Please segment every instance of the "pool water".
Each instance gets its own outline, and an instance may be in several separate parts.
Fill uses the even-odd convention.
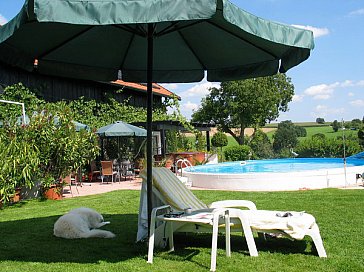
[[[195,173],[196,172],[203,173],[228,174],[251,173],[275,173],[296,172],[323,169],[344,168],[344,160],[341,158],[295,158],[293,159],[282,159],[260,160],[254,160],[231,162],[207,165],[196,166],[190,169],[186,169],[186,171]],[[360,159],[347,159],[346,164],[347,167],[364,165],[364,160]]]

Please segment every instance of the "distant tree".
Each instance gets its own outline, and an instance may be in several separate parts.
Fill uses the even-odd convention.
[[[337,120],[334,120],[333,124],[332,122],[332,127],[335,133],[336,132],[338,131],[340,126],[339,125],[339,124]]]
[[[283,149],[284,148],[291,148],[295,147],[298,143],[297,135],[296,130],[294,125],[291,121],[287,120],[289,121],[284,121],[278,124],[278,128],[273,136],[274,141],[273,144],[273,148],[275,151],[279,151]]]
[[[324,118],[316,118],[316,123],[320,124],[324,124],[325,122]]]
[[[294,92],[294,88],[290,78],[283,74],[278,74],[273,76],[236,81],[222,82],[219,88],[211,88],[209,94],[201,101],[201,106],[192,116],[192,121],[214,122],[218,126],[220,130],[231,135],[241,145],[245,143],[244,132],[247,127],[261,127],[275,119],[279,116],[279,112],[284,112],[288,110],[288,104],[292,99]]]
[[[356,129],[354,130],[361,129],[363,126],[362,121],[359,119],[353,119],[351,122],[351,128]]]

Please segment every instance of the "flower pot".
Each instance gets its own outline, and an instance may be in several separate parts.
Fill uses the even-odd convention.
[[[11,200],[12,203],[16,203],[20,201],[21,197],[20,199],[20,194],[21,190],[22,189],[19,188],[15,189],[15,193]]]
[[[44,190],[43,194],[45,198],[53,200],[61,200],[62,198],[62,187],[56,186],[57,185],[53,185],[49,188]]]

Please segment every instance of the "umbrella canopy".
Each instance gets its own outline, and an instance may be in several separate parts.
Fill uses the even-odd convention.
[[[27,0],[19,14],[0,29],[0,60],[30,71],[36,69],[43,74],[99,80],[116,80],[120,70],[123,80],[137,82],[147,82],[147,40],[148,36],[154,39],[153,50],[153,82],[191,82],[203,80],[205,70],[209,81],[223,81],[271,75],[279,71],[284,72],[308,58],[311,50],[314,46],[312,32],[265,20],[240,9],[227,0],[167,0],[153,1],[115,0],[93,1]],[[150,33],[147,24],[153,24]],[[33,65],[37,58],[37,66]]]
[[[83,129],[90,131],[90,127],[88,125],[84,124],[81,123],[76,121],[72,121],[72,122],[75,126],[75,130],[77,131],[81,131]],[[26,116],[25,114],[25,119],[23,116],[19,116],[17,119],[16,123],[19,125],[23,123],[23,117],[25,121],[25,124],[29,124],[30,123],[30,119],[27,114]],[[59,119],[56,115],[54,118],[54,124],[57,125],[58,125],[59,121]],[[36,114],[38,113],[34,113],[32,114]]]
[[[117,121],[116,123],[105,126],[98,129],[96,133],[101,136],[107,137],[118,136],[131,136],[146,137],[147,135],[147,130],[128,124],[121,121]]]
[[[312,32],[264,20],[240,9],[226,0],[206,0],[202,1],[190,0],[105,0],[101,1],[87,0],[26,0],[22,9],[16,17],[0,28],[0,61],[31,71],[37,69],[38,73],[95,80],[114,80],[121,77],[124,81],[147,82],[147,178],[148,214],[150,222],[152,187],[152,82],[191,82],[203,80],[205,70],[209,81],[224,81],[271,75],[279,72],[284,72],[307,59],[314,45]]]

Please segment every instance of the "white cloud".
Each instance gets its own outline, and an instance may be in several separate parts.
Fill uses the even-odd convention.
[[[299,95],[295,94],[294,96],[293,94],[292,101],[294,103],[302,102],[304,97],[304,95]]]
[[[219,88],[220,86],[219,84],[210,82],[204,82],[206,83],[197,84],[192,87],[186,91],[180,94],[182,98],[185,97],[201,97],[206,96],[209,92],[209,88],[216,87],[214,88]]]
[[[328,35],[330,32],[328,28],[319,28],[307,25],[306,26],[300,25],[291,25],[298,28],[309,30],[312,31],[315,38],[317,38],[323,36]]]
[[[348,95],[350,97],[352,97],[356,95],[352,92],[349,92]]]
[[[336,83],[330,84],[321,84],[312,86],[308,88],[304,91],[304,94],[311,96],[315,99],[326,99],[330,98],[335,88],[336,88],[340,85],[337,81]]]
[[[312,113],[311,111],[311,116],[315,118],[320,117],[324,118],[329,116],[332,115],[337,116],[338,114],[342,114],[346,111],[345,110],[344,108],[331,108],[325,105],[317,105],[314,111]]]
[[[188,110],[193,111],[191,110],[196,110],[198,108],[198,104],[190,102],[189,100],[188,102],[183,104],[182,107]]]
[[[7,23],[7,19],[3,16],[0,14],[0,25],[3,25]]]
[[[336,89],[341,88],[345,88],[360,87],[364,86],[364,80],[356,81],[348,80],[346,80],[342,82],[337,82],[329,84],[321,84],[312,86],[306,89],[304,92],[305,95],[313,97],[313,99],[324,100],[331,98],[332,95]],[[353,94],[354,93],[350,93],[347,95],[352,96]]]
[[[350,104],[353,106],[360,107],[364,107],[364,100],[360,99],[356,100],[350,101]]]
[[[364,15],[364,8],[363,9],[359,9],[351,12],[348,14],[352,16],[360,15]]]

